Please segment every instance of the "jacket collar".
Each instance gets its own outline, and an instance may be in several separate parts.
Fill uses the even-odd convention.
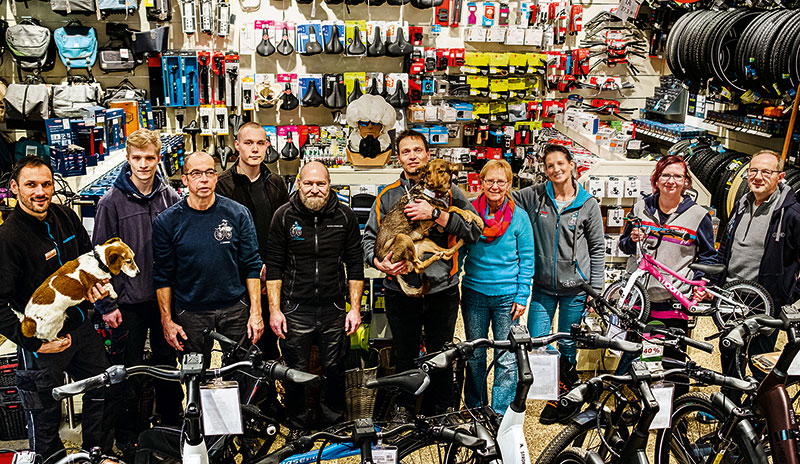
[[[129,197],[139,200],[147,200],[151,199],[158,194],[162,190],[166,188],[166,186],[162,179],[160,172],[156,171],[153,186],[151,192],[146,195],[142,194],[134,184],[131,179],[132,174],[130,165],[126,162],[123,168],[114,183],[114,187],[119,189]]]
[[[654,193],[644,198],[645,209],[647,213],[654,217],[657,217],[658,202],[659,194]],[[673,214],[681,214],[694,205],[695,203],[688,195],[684,195],[676,210]]]
[[[336,193],[331,190],[327,202],[320,211],[311,211],[305,206],[300,198],[300,194],[299,190],[297,190],[290,195],[290,203],[294,209],[303,215],[314,216],[327,216],[333,214],[339,206],[339,202]]]
[[[592,196],[575,179],[572,179],[573,185],[576,191],[576,196],[572,203],[565,208],[564,211],[574,208],[579,208],[589,200]],[[555,206],[555,197],[553,183],[548,180],[545,184],[545,189],[548,196]]]
[[[776,212],[787,208],[798,202],[796,195],[791,188],[782,182],[778,184],[778,190],[779,196],[777,200],[778,204],[774,210]],[[754,199],[752,192],[749,192],[738,201],[736,210],[737,214],[741,214],[748,205]]]
[[[239,163],[239,158],[234,163],[228,170],[230,172],[233,179],[234,183],[241,185],[249,185],[251,182],[250,178],[247,176],[238,172],[237,168]],[[266,163],[262,162],[259,167],[260,173],[260,177],[256,180],[263,180],[267,178],[271,173],[267,167]]]

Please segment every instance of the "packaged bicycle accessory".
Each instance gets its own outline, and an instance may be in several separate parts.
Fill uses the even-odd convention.
[[[78,23],[73,25],[69,25],[55,30],[53,35],[57,48],[59,57],[68,71],[73,68],[91,69],[96,61],[98,48],[96,33],[94,28],[83,26]]]
[[[200,102],[199,95],[200,91],[199,86],[199,66],[197,56],[194,52],[186,51],[181,53],[182,76],[185,95],[185,106],[199,106]]]
[[[199,104],[210,104],[212,100],[212,93],[210,83],[211,76],[210,75],[211,69],[210,71],[211,56],[210,52],[204,51],[197,52],[198,66],[198,74]]]
[[[162,66],[165,101],[165,106],[170,107],[178,107],[185,106],[184,97],[184,91],[182,83],[182,65],[180,57],[176,55],[172,55],[162,54]]]
[[[211,59],[211,69],[214,78],[213,89],[214,93],[213,97],[215,105],[224,106],[226,101],[225,92],[226,86],[225,82],[226,78],[225,73],[225,57],[224,53],[220,51],[215,51]]]
[[[52,40],[51,31],[32,20],[23,20],[18,24],[8,27],[6,34],[7,45],[20,71],[49,71],[54,64],[55,56],[55,44]]]
[[[225,71],[226,105],[230,107],[237,107],[241,105],[241,89],[239,85],[239,55],[234,53],[230,53],[225,56]]]
[[[219,0],[217,4],[217,35],[221,37],[227,37],[230,32],[230,27],[232,20],[230,12],[230,5],[227,0]]]
[[[154,106],[163,106],[164,102],[163,79],[161,60],[159,57],[150,57],[148,61],[149,85],[151,101]]]
[[[146,15],[148,20],[153,21],[165,22],[171,20],[171,0],[148,0],[153,6],[146,6]]]
[[[181,4],[182,20],[182,29],[183,33],[187,35],[193,35],[196,31],[196,21],[195,4],[194,0],[182,0]]]
[[[98,6],[100,11],[104,16],[118,14],[131,15],[137,11],[137,2],[134,0],[98,0]]]
[[[213,34],[214,28],[213,5],[211,0],[200,0],[200,19],[199,17],[200,30],[204,33],[209,34]]]

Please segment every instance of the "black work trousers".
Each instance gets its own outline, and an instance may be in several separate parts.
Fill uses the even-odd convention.
[[[50,456],[64,448],[59,435],[59,428],[61,421],[61,402],[53,399],[51,389],[64,383],[64,372],[69,373],[73,380],[81,380],[101,373],[110,365],[102,339],[87,320],[70,333],[72,340],[71,346],[62,352],[52,354],[36,353],[19,349],[19,369],[17,373],[17,385],[26,415],[30,448],[45,458]],[[107,453],[112,452],[114,414],[119,401],[119,389],[115,386],[91,390],[83,394],[82,430],[83,448],[87,450],[97,446]]]
[[[424,327],[426,354],[442,350],[445,344],[452,341],[458,313],[460,295],[458,287],[454,286],[443,291],[418,297],[410,297],[401,292],[386,290],[385,300],[386,314],[392,334],[392,356],[398,373],[417,367],[414,361],[419,357]],[[452,377],[452,370],[442,370],[431,373],[431,384],[424,395],[421,412],[426,415],[442,412],[454,402]],[[399,405],[413,410],[414,398],[407,394],[402,394],[397,400]]]
[[[115,354],[111,355],[112,363],[132,366],[145,364],[144,349],[149,333],[151,356],[148,364],[175,367],[177,363],[176,351],[166,341],[160,319],[160,312],[156,301],[135,304],[120,304],[119,309],[122,314],[122,322],[118,328],[110,330],[115,341]],[[183,393],[180,383],[155,379],[145,376],[134,376],[125,382],[123,394],[127,396],[128,401],[123,404],[117,414],[117,441],[135,443],[140,432],[149,427],[148,421],[151,411],[144,411],[140,408],[147,405],[143,398],[148,385],[152,382],[155,393],[156,412],[160,415],[162,424],[177,426],[181,424]]]
[[[211,329],[241,344],[246,347],[247,325],[249,317],[249,302],[243,298],[231,306],[215,310],[207,310],[197,311],[182,309],[175,309],[174,321],[182,327],[189,340],[183,341],[183,351],[178,353],[181,358],[184,354],[193,353],[202,353],[205,368],[209,366],[211,359],[211,352],[214,340],[202,334],[205,329]]]
[[[309,372],[311,348],[314,343],[318,345],[323,374],[323,382],[320,390],[320,425],[325,426],[341,421],[345,408],[344,361],[349,345],[349,339],[345,333],[345,310],[333,304],[321,305],[302,305],[289,302],[284,310],[287,328],[286,338],[281,341],[281,350],[288,367]],[[306,406],[305,388],[296,386],[286,382],[285,385],[287,393],[287,414],[294,427],[306,429],[311,428],[310,408]]]

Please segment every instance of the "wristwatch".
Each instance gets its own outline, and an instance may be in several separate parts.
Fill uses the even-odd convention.
[[[431,213],[431,216],[432,220],[437,221],[441,214],[441,210],[435,207]]]

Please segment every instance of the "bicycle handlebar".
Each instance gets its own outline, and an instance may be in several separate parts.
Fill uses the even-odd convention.
[[[661,365],[665,367],[672,368],[685,369],[689,376],[709,385],[714,385],[722,387],[726,387],[745,392],[754,392],[758,387],[758,383],[754,380],[746,380],[721,374],[709,369],[702,367],[691,361],[682,361],[670,358],[664,358]]]
[[[773,328],[784,328],[785,325],[783,321],[766,315],[759,315],[746,318],[743,322],[736,326],[727,334],[722,337],[721,344],[725,348],[733,348],[745,346],[745,340],[759,333],[762,327]]]

